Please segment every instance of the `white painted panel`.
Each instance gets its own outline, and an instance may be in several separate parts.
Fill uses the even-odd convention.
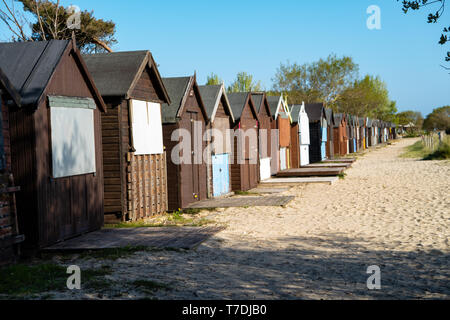
[[[310,164],[309,157],[309,145],[301,145],[300,148],[300,162],[301,166],[305,166]]]
[[[83,108],[61,107],[50,107],[51,121],[51,128],[52,160],[53,178],[59,178],[87,174],[96,172],[95,153],[94,110]]]
[[[146,101],[132,100],[131,104],[132,120],[133,148],[134,147],[136,155],[161,154],[163,153],[163,142],[161,116],[161,108],[160,104],[147,102]]]
[[[285,148],[281,148],[280,151],[280,170],[282,171],[287,169],[287,149]]]
[[[271,158],[262,158],[264,159],[260,159],[260,174],[261,180],[266,180],[271,178]]]

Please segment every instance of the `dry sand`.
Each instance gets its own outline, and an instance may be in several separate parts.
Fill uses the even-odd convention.
[[[55,298],[143,298],[146,294],[126,290],[122,293],[120,284],[137,279],[153,280],[170,285],[173,289],[156,291],[152,296],[162,299],[381,299],[450,298],[450,197],[450,162],[426,162],[398,157],[406,146],[412,144],[416,140],[404,140],[390,146],[371,151],[357,161],[347,172],[346,178],[332,185],[308,185],[294,188],[284,193],[297,198],[285,208],[268,208],[227,209],[213,216],[216,221],[228,225],[225,230],[190,252],[140,252],[130,257],[111,262],[114,272],[110,279],[118,282],[115,293],[105,292],[100,295],[86,295],[81,292],[56,294]],[[376,264],[381,268],[381,290],[367,290],[367,267]],[[105,265],[103,260],[78,261],[84,267]]]

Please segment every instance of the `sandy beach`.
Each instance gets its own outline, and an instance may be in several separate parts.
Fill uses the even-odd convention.
[[[333,185],[309,185],[296,187],[283,194],[297,196],[286,208],[233,208],[205,214],[227,228],[192,251],[180,252],[165,251],[153,252],[139,252],[129,257],[110,262],[94,260],[73,261],[84,267],[98,267],[109,263],[114,271],[107,279],[115,282],[114,291],[88,295],[81,292],[58,293],[54,298],[126,299],[149,297],[143,293],[121,289],[121,283],[139,279],[156,281],[170,286],[171,290],[159,290],[151,296],[160,299],[405,299],[450,298],[450,199],[448,195],[450,188],[450,162],[429,162],[399,158],[405,147],[417,141],[409,139],[396,142],[390,146],[371,151],[359,159],[347,172],[347,176]],[[366,270],[372,264],[381,268],[381,290],[368,290]]]

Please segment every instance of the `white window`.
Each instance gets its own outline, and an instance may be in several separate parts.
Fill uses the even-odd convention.
[[[133,144],[136,155],[161,154],[164,152],[163,147],[162,122],[161,115],[161,104],[137,100],[132,100],[131,103],[132,125],[132,132]]]
[[[49,97],[51,130],[52,168],[53,178],[60,178],[86,174],[95,173],[96,171],[94,116],[94,111],[96,107],[94,100],[86,98],[54,97]]]

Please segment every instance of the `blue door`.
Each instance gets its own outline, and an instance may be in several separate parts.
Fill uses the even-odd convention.
[[[326,125],[325,127],[322,127],[322,139],[321,150],[321,154],[322,160],[325,160],[326,158],[326,148],[328,136],[327,134],[327,132],[328,134]]]
[[[229,154],[222,154],[218,155],[212,155],[213,179],[213,197],[217,197],[228,194],[230,191],[230,186],[229,163]]]

